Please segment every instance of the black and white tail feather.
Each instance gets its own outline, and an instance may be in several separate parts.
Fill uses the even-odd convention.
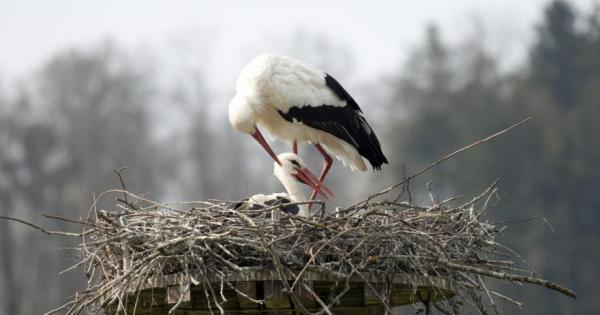
[[[383,163],[388,163],[387,157],[383,154],[379,140],[366,120],[361,109],[352,97],[339,83],[335,78],[326,73],[324,79],[327,87],[333,91],[341,100],[346,102],[346,106],[337,106],[329,104],[314,104],[314,106],[291,107],[286,113],[279,111],[280,115],[289,122],[301,122],[308,126],[331,134],[356,148],[360,155],[367,159],[375,170],[380,169]]]

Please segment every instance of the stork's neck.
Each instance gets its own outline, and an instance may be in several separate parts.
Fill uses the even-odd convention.
[[[292,202],[300,202],[307,201],[303,191],[300,186],[298,181],[290,174],[286,172],[279,169],[281,171],[276,171],[275,174],[285,188]],[[308,204],[299,205],[299,210],[298,215],[308,217],[309,215]]]

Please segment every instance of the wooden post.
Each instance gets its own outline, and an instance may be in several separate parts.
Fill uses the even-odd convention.
[[[290,300],[287,294],[283,292],[284,286],[282,282],[277,280],[270,281],[266,281],[263,283],[264,291],[264,296],[265,304],[267,308],[273,310],[277,314],[292,314]]]
[[[235,284],[236,289],[253,299],[258,299],[257,293],[256,282],[252,281],[240,281]],[[260,304],[258,304],[250,300],[238,293],[237,294],[238,302],[241,309],[256,309],[260,308]]]

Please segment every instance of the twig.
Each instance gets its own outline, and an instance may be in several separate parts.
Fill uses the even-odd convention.
[[[361,281],[363,287],[371,288],[389,313],[393,306],[389,295],[394,285],[387,282],[388,291],[380,292],[374,290],[373,277],[388,281],[401,274],[406,276],[406,285],[414,289],[412,299],[425,288],[443,300],[424,302],[429,313],[435,308],[456,314],[465,307],[473,307],[478,313],[489,314],[497,297],[510,302],[511,298],[490,290],[477,280],[482,276],[509,283],[531,283],[574,296],[571,290],[536,276],[528,266],[516,268],[512,264],[522,258],[495,239],[503,230],[486,220],[487,202],[496,189],[495,182],[465,205],[451,198],[429,205],[389,201],[369,202],[357,206],[358,214],[341,216],[323,211],[310,217],[300,217],[284,213],[279,206],[253,210],[248,209],[232,210],[225,201],[198,201],[161,203],[121,190],[113,190],[96,197],[86,220],[65,220],[83,227],[80,249],[81,260],[72,267],[83,265],[89,282],[64,309],[68,315],[84,312],[98,313],[109,307],[122,311],[137,307],[140,290],[157,287],[161,283],[183,286],[182,292],[202,284],[209,313],[226,312],[222,305],[227,298],[224,285],[255,302],[263,302],[238,292],[227,277],[258,271],[274,272],[277,279],[281,281],[297,312],[310,313],[293,291],[301,289],[317,302],[316,314],[332,314],[345,294],[354,286],[354,281]],[[322,300],[306,282],[308,270],[331,280],[331,296]],[[96,210],[100,198],[114,199],[115,195],[119,197],[126,195],[133,207],[116,204],[117,212]],[[281,213],[280,221],[275,222],[270,218],[271,210]],[[182,299],[178,299],[179,304],[168,306],[173,312],[182,303]],[[449,291],[454,293],[455,298],[447,298]],[[54,232],[32,225],[44,232]]]
[[[19,219],[10,217],[2,216],[0,216],[0,219],[15,221],[31,227],[37,230],[47,234],[50,235],[58,235],[74,237],[80,237],[84,234],[82,233],[75,233],[60,231],[56,231],[48,230],[32,223]]]
[[[129,204],[128,200],[127,195],[125,192],[126,191],[127,191],[121,172],[127,169],[127,167],[122,167],[117,170],[113,170],[113,172],[117,175],[121,185],[123,191],[124,191],[124,200],[126,204]]]
[[[456,150],[448,154],[435,162],[430,164],[398,183],[386,189],[377,193],[371,195],[367,198],[346,209],[349,210],[367,202],[372,199],[384,194],[402,185],[420,175],[426,172],[447,160],[471,148],[484,143],[509,131],[529,121],[533,117],[528,117],[509,127],[495,133],[487,137],[474,142],[466,146]]]
[[[52,215],[44,214],[42,215],[45,217],[51,219],[53,219],[66,222],[75,223],[88,226],[97,227],[95,225],[88,221],[84,221],[66,218]]]

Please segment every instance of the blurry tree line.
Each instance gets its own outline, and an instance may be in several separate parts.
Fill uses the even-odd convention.
[[[508,72],[499,70],[497,58],[482,45],[486,38],[467,38],[464,43],[449,46],[436,26],[428,27],[424,41],[413,54],[399,77],[394,80],[395,97],[390,106],[390,111],[405,113],[392,119],[389,139],[396,139],[395,156],[413,170],[454,150],[531,115],[535,118],[519,129],[475,149],[435,170],[429,179],[436,194],[472,196],[497,178],[501,179],[501,199],[491,212],[496,221],[511,221],[503,243],[518,251],[543,276],[573,287],[580,297],[576,302],[548,291],[527,287],[506,288],[526,303],[523,314],[551,314],[598,313],[600,309],[600,272],[598,267],[600,263],[600,200],[597,195],[600,191],[600,144],[600,9],[580,15],[568,2],[554,1],[546,7],[542,21],[536,28],[527,59],[522,65]],[[553,225],[556,235],[542,220],[521,222],[517,219],[544,217]],[[403,176],[402,164],[394,164],[396,174]],[[425,186],[423,182],[415,182],[417,188]]]
[[[0,215],[23,218],[54,229],[73,230],[72,225],[43,220],[42,213],[72,218],[85,217],[93,200],[93,195],[120,186],[113,171],[125,166],[129,168],[122,171],[129,191],[157,198],[165,197],[178,176],[182,187],[200,178],[195,187],[207,194],[224,187],[212,165],[210,153],[221,150],[215,147],[220,143],[230,143],[226,133],[219,135],[221,142],[209,140],[212,135],[202,115],[190,109],[197,106],[205,92],[202,80],[193,77],[196,87],[180,86],[176,89],[160,90],[150,69],[110,43],[104,43],[92,49],[65,51],[52,58],[45,66],[15,92],[0,94]],[[46,237],[24,227],[2,221],[0,227],[0,314],[31,314],[42,313],[63,303],[75,290],[84,286],[81,270],[58,276],[58,272],[67,268],[74,262],[73,241]],[[196,124],[188,130],[183,140],[177,136],[157,142],[154,130],[167,109],[156,99],[182,108]],[[235,159],[237,155],[221,158],[221,162]]]
[[[554,234],[542,222],[511,222],[504,243],[516,249],[545,277],[572,286],[582,297],[575,302],[534,287],[506,287],[526,303],[523,313],[531,314],[600,312],[598,273],[600,233],[596,227],[600,223],[599,202],[595,194],[600,190],[600,170],[594,163],[600,159],[600,148],[596,142],[600,117],[600,11],[582,14],[563,1],[549,3],[523,64],[507,72],[499,69],[500,60],[482,44],[484,39],[473,36],[458,44],[448,44],[435,26],[427,27],[423,41],[406,63],[376,94],[391,95],[385,102],[388,115],[373,116],[384,112],[365,98],[360,102],[382,138],[384,150],[392,162],[383,173],[395,182],[404,175],[403,165],[411,172],[449,152],[532,114],[535,120],[508,135],[480,147],[436,169],[431,176],[412,183],[415,191],[424,187],[427,180],[442,195],[464,194],[467,198],[500,177],[502,198],[491,212],[499,221],[545,216],[553,225],[558,234]],[[124,174],[128,190],[157,199],[242,198],[252,193],[279,190],[276,182],[263,179],[272,167],[256,144],[231,130],[224,113],[216,124],[206,112],[226,112],[226,104],[210,107],[214,99],[202,69],[188,69],[174,76],[169,84],[159,81],[158,62],[145,62],[107,42],[89,50],[68,50],[57,54],[29,79],[9,91],[0,88],[0,215],[18,217],[56,229],[73,229],[72,225],[42,219],[45,213],[74,218],[86,215],[94,194],[120,186],[112,170],[127,166]],[[80,271],[57,275],[74,261],[71,241],[48,237],[24,227],[0,221],[0,314],[39,314],[61,304],[85,281]],[[291,43],[302,56],[331,73],[344,72],[351,57],[347,52],[319,38],[310,45]],[[374,188],[368,182],[340,180],[350,171],[334,167],[331,186],[336,188],[338,199],[347,200],[348,192],[368,192]],[[181,114],[176,123],[183,126],[165,137],[156,136],[170,121],[163,119],[173,111]],[[296,40],[306,42],[311,40],[296,34]],[[328,51],[342,59],[324,57]],[[250,161],[260,161],[257,167],[248,167]],[[508,306],[508,313],[518,312]]]

